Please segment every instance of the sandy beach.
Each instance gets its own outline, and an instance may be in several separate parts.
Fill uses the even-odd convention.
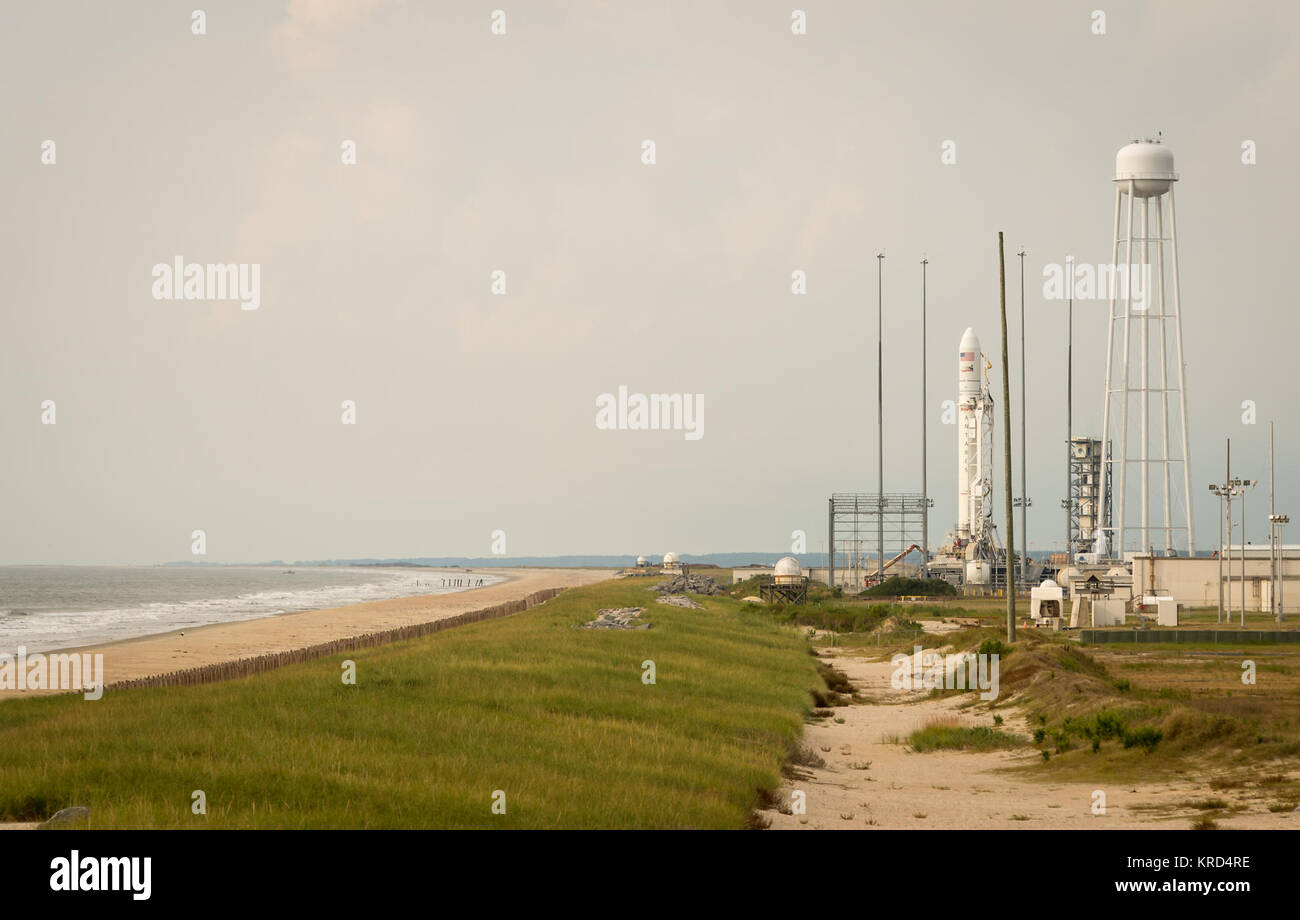
[[[105,684],[272,653],[281,652],[394,628],[434,621],[517,599],[543,589],[581,586],[613,577],[614,570],[580,569],[491,569],[491,573],[508,579],[495,585],[448,594],[414,596],[200,627],[74,649],[80,653],[103,654]],[[0,690],[0,700],[51,691]]]

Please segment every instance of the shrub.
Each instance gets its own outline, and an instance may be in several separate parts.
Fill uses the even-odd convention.
[[[1013,748],[1024,743],[1023,736],[1012,735],[986,726],[967,727],[947,722],[933,722],[914,732],[909,737],[908,742],[915,751],[920,752],[943,749],[988,751]]]
[[[981,643],[977,651],[979,655],[986,655],[988,656],[997,655],[1001,658],[1006,658],[1014,649],[999,640],[990,638]]]
[[[879,584],[862,592],[860,596],[869,597],[892,597],[905,595],[922,596],[956,596],[956,588],[942,579],[921,579],[892,576]]]
[[[1131,731],[1125,731],[1121,738],[1124,748],[1141,747],[1150,752],[1163,739],[1163,732],[1151,726],[1143,726]]]

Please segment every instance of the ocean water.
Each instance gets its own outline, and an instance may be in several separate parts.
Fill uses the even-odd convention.
[[[441,569],[354,567],[233,566],[126,567],[0,566],[0,653],[15,653],[19,645],[33,652],[81,646],[206,625],[413,595],[450,593],[503,582],[502,576]]]

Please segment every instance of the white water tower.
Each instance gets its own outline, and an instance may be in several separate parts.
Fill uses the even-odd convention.
[[[1178,179],[1172,153],[1158,138],[1135,141],[1120,149],[1116,157],[1114,249],[1108,285],[1109,315],[1102,442],[1119,445],[1103,466],[1103,495],[1114,493],[1110,545],[1117,558],[1132,548],[1144,553],[1150,546],[1169,555],[1194,552],[1187,400],[1180,306],[1177,244],[1173,185]],[[1179,442],[1179,449],[1171,450],[1171,416],[1177,428],[1172,434]],[[1180,487],[1182,512],[1175,508],[1174,490]]]

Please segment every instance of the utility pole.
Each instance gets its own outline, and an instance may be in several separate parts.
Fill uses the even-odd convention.
[[[880,251],[877,255],[878,265],[878,487],[877,504],[878,540],[877,546],[878,554],[877,584],[883,581],[883,555],[884,551],[883,538],[883,516],[885,499],[883,489],[883,311],[883,265],[884,253]]]
[[[922,466],[921,473],[922,495],[922,579],[929,579],[928,563],[929,557],[928,528],[928,510],[929,504],[927,482],[927,272],[928,260],[924,254],[921,262],[923,273],[922,322],[922,351],[921,426]]]
[[[1030,501],[1027,495],[1026,414],[1027,393],[1026,384],[1026,339],[1025,306],[1024,263],[1026,252],[1023,244],[1018,251],[1020,262],[1020,309],[1021,331],[1021,479],[1021,584],[1027,586],[1029,578],[1027,530],[1027,511]]]
[[[1003,234],[1000,230],[998,235],[999,261],[1003,401],[1005,518],[1007,531],[1006,558],[1005,562],[1007,590],[1007,632],[1008,642],[1014,642],[1016,638],[1014,574],[1014,543],[1012,447],[1007,322],[1005,288],[1005,263]]]

